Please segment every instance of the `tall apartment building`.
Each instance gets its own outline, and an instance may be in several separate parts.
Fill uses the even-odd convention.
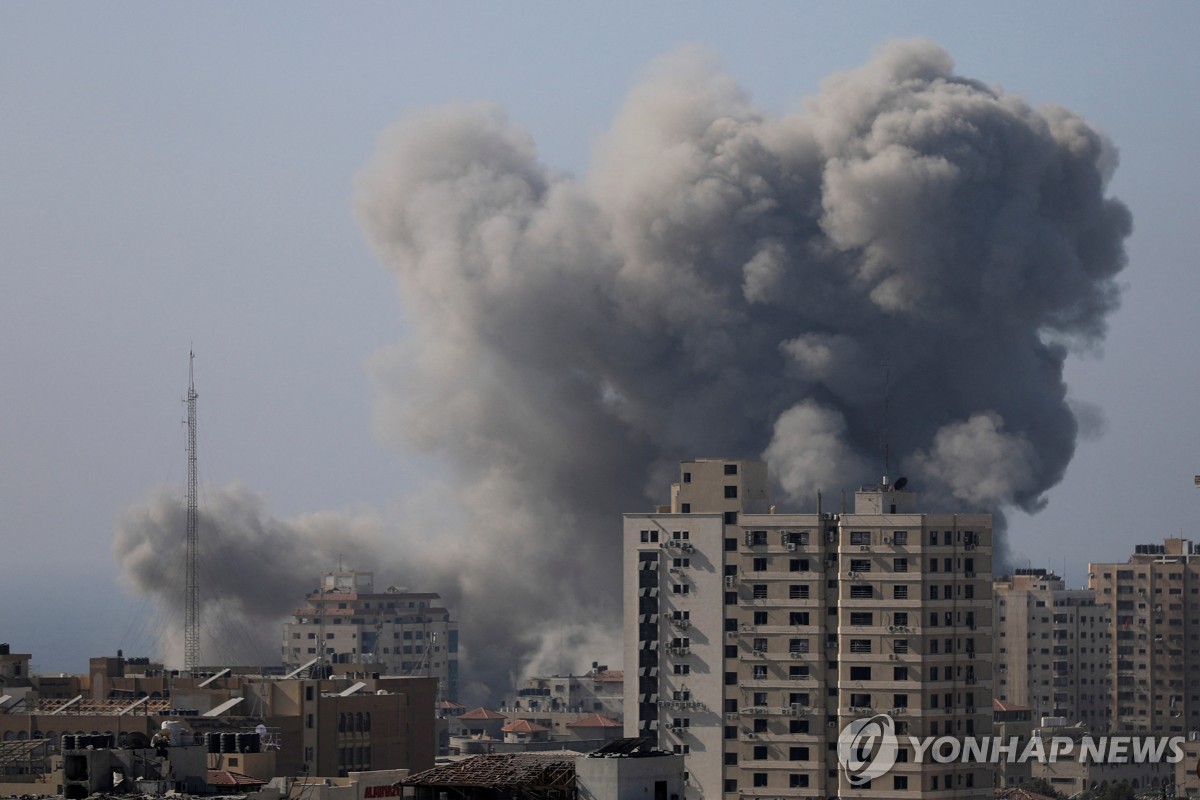
[[[1113,690],[1111,703],[1114,729],[1125,732],[1182,733],[1200,729],[1200,547],[1183,538],[1167,538],[1163,544],[1137,545],[1127,564],[1097,563],[1089,564],[1089,585],[1095,590],[1097,602],[1109,607],[1112,619],[1113,654],[1111,671]]]
[[[1068,589],[1060,576],[1037,568],[1015,570],[1013,575],[998,579],[994,585],[994,625],[997,632],[995,663],[995,695],[1000,701],[1029,707],[1034,717],[1064,717],[1071,726],[1081,721],[1092,731],[1107,731],[1110,725],[1111,614],[1108,605],[1097,603],[1092,589]]]
[[[373,572],[335,571],[324,575],[319,589],[307,595],[307,606],[296,609],[293,621],[283,624],[283,663],[293,669],[320,656],[327,662],[375,665],[374,671],[389,674],[438,678],[444,698],[458,700],[458,626],[436,593],[417,593],[394,587],[375,593]]]
[[[770,507],[766,464],[755,461],[704,459],[682,463],[669,506],[624,516],[625,735],[656,735],[660,747],[686,756],[688,798],[783,797],[918,797],[991,798],[993,777],[987,767],[917,763],[906,746],[893,770],[865,787],[852,787],[837,762],[835,744],[842,728],[853,720],[882,713],[892,716],[901,735],[987,735],[992,727],[991,518],[987,514],[918,514],[914,494],[888,482],[856,491],[853,512],[818,507],[816,513],[778,514]]]

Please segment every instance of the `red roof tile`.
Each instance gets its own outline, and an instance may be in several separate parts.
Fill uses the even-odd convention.
[[[207,781],[209,785],[220,786],[254,786],[261,787],[268,782],[241,773],[228,770],[210,769],[207,772]]]
[[[502,732],[511,733],[529,733],[546,732],[550,729],[535,723],[522,719],[517,719],[505,725],[501,729]]]
[[[603,728],[622,727],[621,723],[599,714],[594,714],[571,723],[567,723],[566,727],[570,728],[574,727],[585,728]]]
[[[496,720],[507,719],[504,715],[497,712],[486,709],[482,707],[479,707],[458,717],[459,719],[472,720]]]
[[[1005,702],[994,698],[993,701],[993,711],[1000,711],[1004,712],[1011,711],[1031,711],[1031,707],[1023,706],[1018,704]]]

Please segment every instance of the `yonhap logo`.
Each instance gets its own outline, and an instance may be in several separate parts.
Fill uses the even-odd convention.
[[[861,786],[875,778],[886,774],[896,762],[898,746],[894,720],[888,715],[880,714],[872,717],[854,720],[842,729],[837,742],[837,754],[839,762],[846,771],[852,786]]]
[[[1139,764],[1156,763],[1177,764],[1184,759],[1184,737],[1118,736],[1096,738],[1084,732],[1072,736],[1046,735],[1036,730],[1033,736],[1000,738],[989,736],[932,736],[921,738],[906,736],[904,746],[911,749],[912,763],[962,764],[971,765],[1038,762],[1051,764],[1063,757],[1092,764]],[[890,771],[897,762],[900,743],[896,733],[896,724],[889,715],[879,714],[871,717],[853,720],[842,729],[837,742],[837,757],[852,786],[860,787]]]

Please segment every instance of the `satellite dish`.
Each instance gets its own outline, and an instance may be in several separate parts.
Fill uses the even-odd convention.
[[[893,488],[896,490],[903,490],[908,482],[907,477],[899,477],[895,482]]]

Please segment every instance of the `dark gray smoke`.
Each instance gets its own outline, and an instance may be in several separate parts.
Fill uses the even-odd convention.
[[[675,461],[698,455],[764,456],[788,508],[808,508],[813,494],[876,481],[882,472],[885,392],[892,473],[908,475],[926,510],[1038,510],[1072,458],[1078,426],[1067,399],[1062,368],[1069,349],[1096,346],[1116,303],[1131,215],[1105,192],[1117,155],[1105,136],[1062,107],[1030,108],[1019,96],[955,75],[948,55],[929,41],[891,43],[862,68],[831,77],[800,113],[768,116],[702,52],[687,49],[652,66],[600,143],[587,179],[565,177],[537,161],[533,140],[491,105],[459,105],[410,116],[389,130],[359,181],[358,212],[369,239],[397,278],[412,336],[370,362],[380,434],[440,456],[452,478],[443,507],[426,507],[418,537],[406,529],[402,569],[460,602],[470,671],[493,694],[532,657],[568,652],[568,668],[602,654],[592,632],[613,632],[619,619],[619,513],[664,501]]]

